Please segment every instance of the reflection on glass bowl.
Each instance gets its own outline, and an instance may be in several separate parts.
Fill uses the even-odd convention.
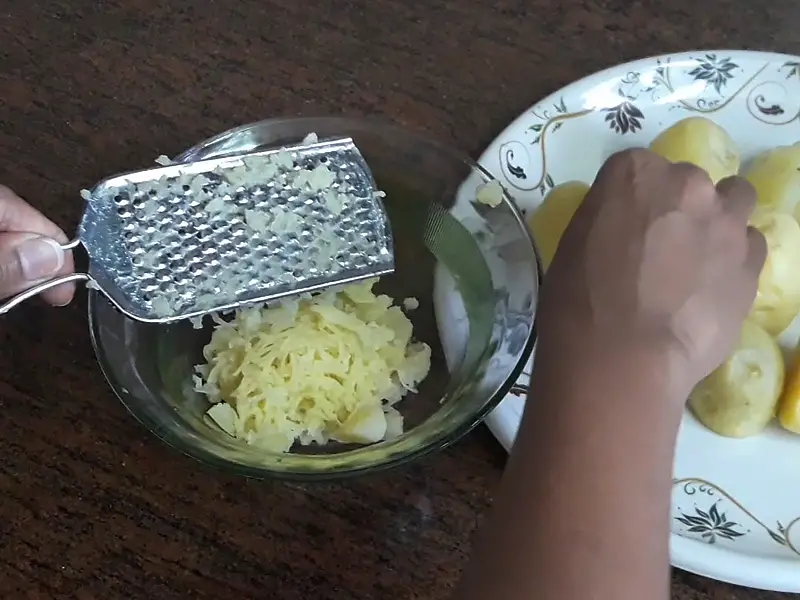
[[[177,162],[191,161],[297,142],[312,130],[321,137],[352,136],[370,166],[378,185],[384,191],[396,247],[396,273],[381,280],[375,289],[400,301],[413,296],[420,306],[410,314],[415,338],[432,346],[431,371],[416,393],[407,395],[397,406],[405,421],[405,433],[396,439],[362,447],[340,444],[297,446],[285,454],[270,453],[228,436],[203,418],[208,405],[204,397],[191,389],[192,366],[202,362],[202,347],[210,340],[211,329],[194,330],[188,322],[169,326],[138,323],[124,317],[93,290],[89,302],[90,329],[98,360],[109,383],[128,410],[158,437],[189,456],[231,472],[253,477],[275,477],[300,480],[326,479],[390,468],[444,447],[473,429],[502,398],[529,358],[535,340],[534,313],[541,270],[531,238],[519,212],[507,196],[499,206],[491,208],[475,201],[477,189],[492,177],[464,155],[441,144],[395,126],[363,119],[329,118],[300,118],[262,121],[223,133],[176,157]],[[439,202],[448,212],[433,244],[423,242],[423,227],[431,202]]]

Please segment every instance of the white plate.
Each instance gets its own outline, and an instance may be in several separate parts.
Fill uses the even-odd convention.
[[[537,206],[552,186],[573,179],[591,182],[603,161],[613,152],[632,146],[646,146],[664,128],[689,115],[704,115],[722,125],[737,142],[746,159],[763,150],[800,141],[800,57],[741,51],[699,51],[646,59],[609,69],[567,86],[526,111],[493,142],[479,161],[504,184],[525,212]],[[674,469],[671,549],[674,566],[720,580],[770,590],[800,592],[800,438],[781,431],[777,425],[757,437],[744,440],[727,440],[708,431],[687,412],[682,423]],[[486,422],[506,449],[510,448],[517,431],[529,379],[530,364],[515,386]],[[793,348],[800,332],[798,320],[780,340],[785,347]],[[638,493],[634,486],[619,493]]]

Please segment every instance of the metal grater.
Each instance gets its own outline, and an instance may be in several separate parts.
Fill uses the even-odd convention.
[[[100,182],[92,190],[81,192],[87,202],[76,239],[63,247],[68,250],[82,244],[90,257],[89,271],[55,279],[31,288],[0,307],[0,314],[47,289],[66,282],[83,280],[105,294],[124,314],[139,321],[164,323],[263,302],[394,272],[394,250],[389,221],[369,167],[351,138],[343,138],[168,166],[120,175]]]

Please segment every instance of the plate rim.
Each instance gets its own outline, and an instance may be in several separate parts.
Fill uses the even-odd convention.
[[[800,593],[800,565],[797,560],[789,558],[746,555],[721,546],[711,546],[704,542],[687,538],[670,531],[670,560],[673,567],[718,581],[758,589],[788,593]],[[502,182],[508,181],[501,167],[495,173],[491,158],[502,145],[510,133],[520,127],[534,109],[598,80],[609,78],[668,60],[672,62],[695,60],[700,56],[713,54],[771,63],[800,61],[800,56],[791,54],[767,51],[718,48],[707,48],[670,53],[656,54],[609,66],[572,81],[554,90],[532,103],[496,135],[483,151],[477,161]],[[486,424],[492,434],[508,453],[515,437],[521,415],[505,402],[511,395],[507,395],[487,417]]]

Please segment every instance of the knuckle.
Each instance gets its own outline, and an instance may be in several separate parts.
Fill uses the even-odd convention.
[[[651,160],[651,154],[648,150],[641,148],[627,148],[614,153],[605,162],[598,177],[602,176],[603,179],[614,179],[618,177],[628,177],[640,170]]]
[[[711,191],[715,189],[715,185],[710,176],[706,171],[695,165],[688,163],[674,163],[672,167],[673,172],[679,177],[683,184],[684,189],[703,191]]]
[[[607,162],[611,167],[624,166],[632,164],[637,164],[648,159],[649,152],[643,148],[634,147],[621,150],[611,155]]]
[[[755,188],[749,181],[742,177],[737,176],[733,176],[724,179],[717,183],[717,189],[720,194],[727,195],[739,195],[744,199],[749,199],[756,200],[757,193]]]

